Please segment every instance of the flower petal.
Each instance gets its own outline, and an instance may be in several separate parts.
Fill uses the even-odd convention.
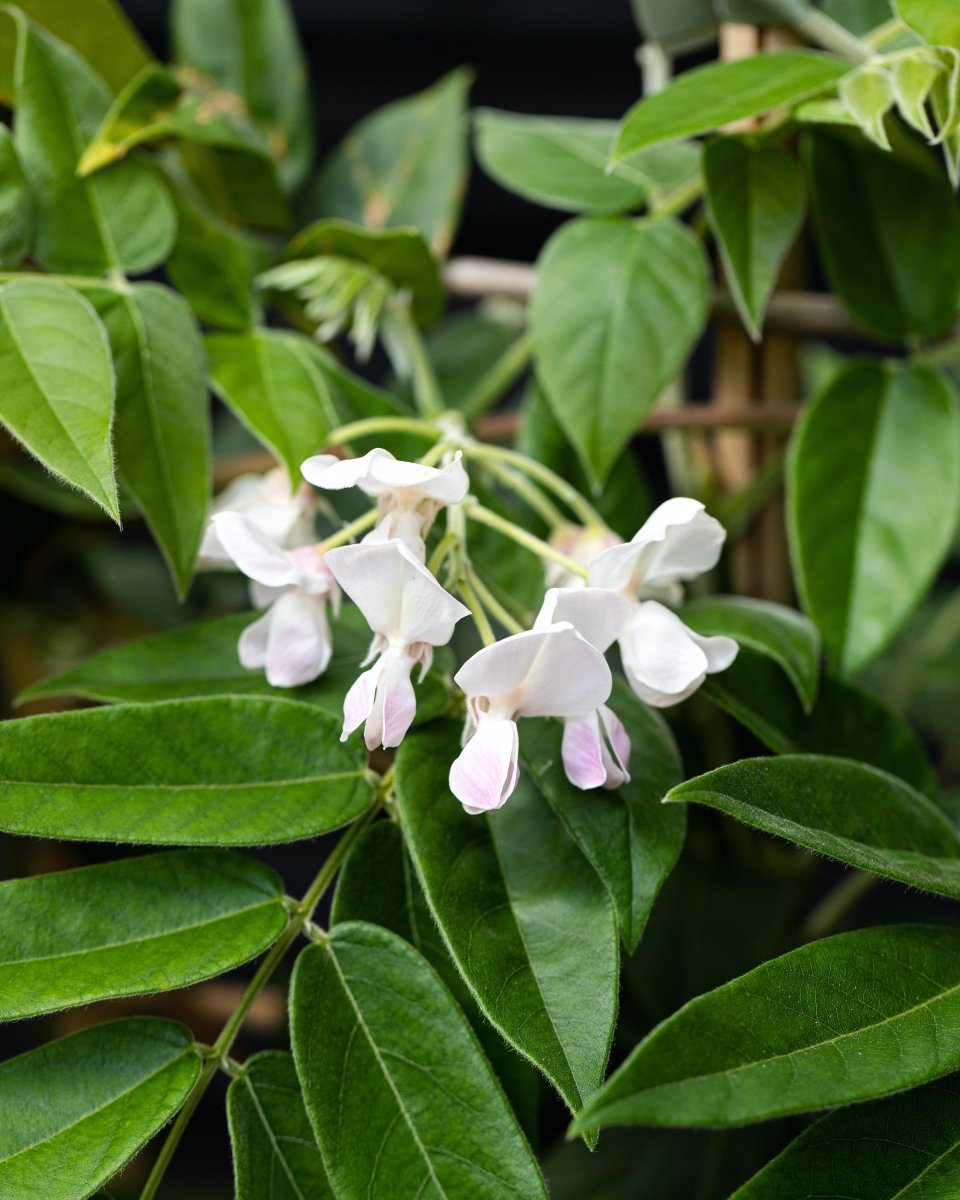
[[[297,582],[298,570],[286,552],[247,517],[237,513],[225,512],[213,516],[212,521],[222,546],[243,573],[250,578],[272,587],[279,587]]]
[[[596,712],[585,717],[568,719],[564,723],[561,752],[564,771],[568,780],[575,786],[586,791],[606,784],[607,771],[603,762],[601,736]]]
[[[629,736],[616,713],[604,704],[597,712],[602,734],[602,755],[606,770],[606,779],[603,785],[607,788],[616,788],[630,781],[628,768],[632,749]]]
[[[381,745],[386,749],[394,748],[402,742],[414,719],[416,711],[416,699],[410,676],[415,661],[409,657],[390,654],[385,658],[385,667],[378,686],[375,712],[379,709],[380,716],[379,727],[372,736],[368,719],[366,734],[366,743],[369,750]]]
[[[451,766],[449,774],[449,786],[468,814],[475,815],[500,808],[514,791],[519,778],[518,754],[519,750],[518,728],[515,722],[485,715],[481,717],[476,731]]]
[[[392,540],[382,544],[365,543],[337,548],[326,553],[326,562],[338,583],[357,605],[374,632],[400,645],[426,642],[434,646],[444,645],[451,639],[455,623],[469,614],[469,610],[446,591],[402,541]]]
[[[244,668],[250,670],[263,668],[266,662],[267,649],[269,638],[269,632],[273,615],[272,610],[266,612],[259,618],[244,629],[238,641],[238,657],[241,664]]]
[[[697,639],[676,614],[654,600],[639,604],[635,615],[620,637],[619,642],[625,674],[636,695],[646,703],[656,707],[665,707],[683,700],[699,687],[710,668],[709,658],[699,641],[711,642],[716,639]]]
[[[635,609],[635,605],[625,597],[606,589],[583,586],[570,588],[552,588],[547,591],[543,604],[534,624],[534,630],[560,622],[570,623],[582,636],[602,653],[606,652],[616,639]]]
[[[344,723],[340,741],[345,741],[349,735],[368,719],[374,705],[378,680],[383,669],[382,660],[378,660],[371,668],[360,675],[347,692],[344,702]]]
[[[302,485],[292,496],[287,472],[280,467],[263,475],[241,475],[225,487],[215,499],[212,508],[212,516],[227,512],[240,513],[265,534],[268,539],[283,547],[311,539],[313,535],[314,498],[309,489]],[[222,545],[216,526],[211,520],[205,532],[198,559],[198,567],[207,569],[230,568],[234,561]]]
[[[461,455],[458,451],[453,461],[441,468],[390,458],[379,458],[371,467],[371,474],[379,489],[379,494],[386,492],[416,492],[400,502],[406,505],[415,505],[422,499],[429,499],[441,504],[453,504],[461,502],[469,489],[469,479],[461,461]]]
[[[315,486],[327,490],[340,490],[356,486],[372,497],[379,495],[381,490],[373,475],[374,466],[382,460],[393,461],[393,455],[383,448],[374,448],[361,458],[343,459],[333,455],[317,455],[306,460],[301,466],[302,476]]]
[[[265,662],[267,682],[276,687],[294,687],[311,681],[323,673],[328,665],[332,654],[332,642],[326,614],[326,602],[321,598],[310,596],[297,589],[290,589],[274,603],[269,612],[270,620]]]

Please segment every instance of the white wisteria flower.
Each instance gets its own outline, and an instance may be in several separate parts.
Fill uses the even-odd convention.
[[[554,531],[549,538],[549,544],[585,569],[605,550],[622,544],[622,539],[612,531],[603,527],[587,528],[574,524],[567,524]],[[584,578],[555,561],[544,559],[543,563],[547,588],[573,588],[586,586]]]
[[[519,782],[519,739],[517,721],[520,717],[586,718],[608,699],[613,680],[604,656],[568,623],[557,624],[513,635],[480,650],[461,667],[454,679],[468,697],[468,712],[464,746],[449,772],[449,786],[471,816],[502,807]]]
[[[362,540],[368,544],[400,539],[422,560],[425,554],[424,540],[438,512],[445,506],[462,502],[469,488],[469,480],[459,453],[442,469],[397,459],[387,450],[377,447],[359,459],[340,459],[331,455],[316,455],[302,463],[303,476],[312,484],[325,490],[340,490],[356,486],[378,501],[379,518],[377,526]]]
[[[573,785],[585,790],[597,787],[616,788],[629,781],[630,739],[621,721],[613,710],[603,703],[591,713],[565,718],[561,752],[565,774]],[[549,589],[533,628],[542,629],[561,622],[569,623],[602,654],[606,654],[631,616],[634,606],[626,597],[604,589],[587,587],[582,585],[577,587]]]
[[[305,483],[292,492],[289,477],[284,468],[278,467],[263,474],[242,475],[230,482],[215,499],[212,506],[212,517],[224,512],[234,512],[244,516],[273,542],[282,547],[301,545],[313,540],[316,502],[313,492]],[[212,518],[206,529],[199,553],[198,564],[199,569],[224,569],[234,565],[233,559],[222,544],[215,524]]]
[[[421,664],[421,679],[431,665],[434,647],[445,645],[451,639],[456,622],[470,614],[468,609],[447,592],[402,540],[394,539],[381,543],[360,543],[328,551],[325,561],[342,589],[357,605],[375,635],[363,665],[374,664],[354,682],[345,699],[342,741],[365,721],[364,739],[368,749],[396,747],[402,741],[415,716],[416,701],[411,680],[412,669]]]
[[[632,601],[631,610],[617,638],[626,677],[636,695],[650,706],[665,707],[678,703],[693,693],[707,676],[728,668],[738,653],[738,644],[727,636],[703,637],[693,632],[661,601],[676,604],[683,598],[682,584],[715,567],[727,534],[720,523],[706,513],[701,502],[682,497],[669,500],[656,509],[631,541],[603,551],[590,565],[588,584],[593,588],[609,590]]]
[[[245,629],[238,643],[239,662],[247,669],[265,668],[267,681],[275,687],[292,687],[312,681],[326,670],[332,654],[332,640],[327,614],[327,603],[331,601],[335,612],[339,609],[340,592],[324,560],[312,544],[287,551],[244,515],[237,513],[221,513],[212,518],[219,541],[235,565],[252,581],[251,592],[255,605],[266,610],[263,616]]]

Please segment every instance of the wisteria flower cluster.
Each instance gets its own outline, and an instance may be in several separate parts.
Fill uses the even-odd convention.
[[[265,670],[269,684],[290,688],[319,677],[332,659],[332,637],[327,608],[338,611],[342,593],[356,604],[374,635],[363,669],[344,699],[343,740],[361,727],[368,750],[398,747],[415,719],[416,701],[412,675],[430,670],[435,649],[450,643],[457,623],[472,614],[485,645],[462,665],[453,679],[467,701],[463,746],[449,773],[450,789],[470,814],[501,808],[519,780],[519,718],[548,717],[563,721],[562,762],[569,781],[580,789],[616,788],[629,780],[630,740],[622,722],[608,705],[614,681],[605,656],[616,643],[630,689],[646,704],[663,708],[688,698],[710,674],[726,669],[736,657],[738,645],[727,636],[700,637],[671,608],[683,599],[683,585],[717,565],[726,534],[698,500],[677,497],[659,506],[626,544],[605,528],[566,526],[547,543],[516,530],[520,543],[544,554],[547,590],[533,625],[496,640],[477,593],[463,570],[468,561],[453,510],[474,504],[460,449],[446,449],[444,466],[399,460],[380,447],[357,459],[321,454],[302,463],[303,478],[323,492],[357,488],[377,502],[374,510],[324,542],[316,543],[312,530],[316,499],[308,487],[292,491],[282,472],[238,483],[223,496],[213,518],[203,554],[214,566],[230,559],[251,581],[251,600],[265,614],[245,629],[237,648],[243,666]],[[450,530],[427,566],[427,538],[439,512],[450,509]],[[448,553],[460,556],[448,579],[460,600],[434,574]],[[509,522],[486,518],[509,534]]]

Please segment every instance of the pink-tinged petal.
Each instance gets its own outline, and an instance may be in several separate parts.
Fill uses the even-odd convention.
[[[260,583],[273,587],[279,587],[297,582],[298,571],[287,552],[254,525],[248,518],[236,513],[220,513],[212,518],[219,539],[225,550],[244,574]]]
[[[378,660],[371,668],[360,675],[347,692],[344,702],[344,723],[340,741],[345,741],[349,735],[368,719],[373,709],[378,681],[382,671],[382,660]]]
[[[426,549],[422,534],[423,518],[415,511],[407,509],[392,509],[381,518],[376,527],[362,538],[364,544],[382,544],[391,540],[398,540],[403,542],[419,561],[424,561]]]
[[[583,790],[589,790],[606,784],[607,772],[602,755],[602,744],[597,716],[594,712],[587,717],[568,719],[564,723],[561,752],[563,766],[567,779],[575,786]]]
[[[475,815],[500,808],[514,791],[519,778],[518,758],[519,754],[518,730],[515,722],[490,716],[482,716],[475,732],[451,766],[449,774],[449,787],[469,815]]]
[[[309,596],[297,589],[292,589],[277,600],[270,610],[270,623],[265,665],[267,681],[273,686],[285,688],[298,686],[314,680],[326,670],[332,655],[332,643],[324,599]]]
[[[214,516],[227,512],[237,513],[245,517],[271,541],[282,547],[313,538],[314,499],[308,487],[301,487],[292,496],[288,477],[282,467],[262,475],[246,475],[233,480],[214,500],[212,512]],[[198,561],[200,566],[207,569],[232,567],[234,562],[221,543],[215,524],[211,521],[205,532]]]
[[[368,725],[367,747],[372,750],[380,743],[386,749],[394,748],[401,743],[413,722],[416,712],[416,699],[410,676],[414,661],[409,658],[390,655],[378,687],[378,704],[382,694],[382,727],[379,741],[371,744]]]
[[[525,679],[516,709],[519,715],[569,718],[586,715],[608,700],[612,687],[612,676],[603,655],[570,625],[556,625],[551,630]]]
[[[272,611],[267,611],[258,619],[245,628],[238,641],[238,657],[241,664],[244,668],[250,670],[263,668],[266,662],[270,626],[272,622],[273,615]]]
[[[683,700],[699,687],[706,675],[709,664],[706,654],[677,615],[654,600],[638,605],[636,614],[619,639],[624,672],[635,694],[646,703],[656,707],[665,707]]]
[[[628,734],[618,716],[608,706],[601,706],[597,713],[602,736],[602,756],[606,771],[606,778],[603,786],[610,789],[619,787],[630,780],[628,767],[632,748]]]
[[[636,606],[625,597],[605,589],[589,587],[553,588],[547,591],[543,604],[534,625],[535,630],[560,622],[572,624],[578,633],[602,653],[606,652],[616,639],[634,611]]]
[[[298,573],[297,586],[309,595],[333,597],[339,590],[332,573],[327,565],[324,557],[313,544],[302,546],[288,551],[289,556]]]
[[[443,645],[451,639],[455,623],[469,614],[469,610],[446,591],[426,568],[401,541],[393,540],[382,545],[365,543],[337,548],[326,553],[326,562],[340,586],[356,603],[373,631],[392,642],[404,646],[423,641],[435,646]]]
[[[366,494],[373,496],[379,495],[380,490],[373,477],[374,466],[381,461],[393,461],[393,456],[385,449],[375,448],[359,459],[341,459],[333,455],[317,455],[306,460],[301,466],[302,476],[315,486],[327,490],[341,490],[356,486],[360,487]]]

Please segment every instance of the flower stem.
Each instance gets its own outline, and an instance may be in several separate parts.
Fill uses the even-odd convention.
[[[440,435],[440,430],[436,425],[420,417],[382,416],[358,420],[331,430],[327,440],[328,445],[344,444],[366,436],[392,432],[412,434],[433,441]]]
[[[373,508],[366,513],[344,526],[334,534],[316,544],[315,549],[320,554],[351,541],[359,534],[364,533],[376,523],[379,513],[378,508]]]
[[[326,860],[301,901],[297,906],[284,932],[265,957],[213,1046],[197,1080],[169,1133],[143,1189],[140,1200],[153,1200],[190,1120],[212,1079],[229,1052],[251,1007],[293,943],[310,920],[317,905],[331,883],[347,854],[380,807],[379,799],[345,833]]]
[[[528,365],[533,355],[533,340],[530,332],[524,332],[493,364],[489,371],[478,381],[461,405],[461,410],[467,421],[472,421],[490,408],[517,379]]]
[[[787,16],[789,23],[800,33],[810,41],[826,49],[857,62],[866,62],[874,57],[875,51],[873,47],[852,33],[826,13],[814,8],[804,10]]]
[[[586,568],[548,543],[524,530],[505,518],[477,503],[465,505],[465,511],[468,518],[496,530],[525,548],[540,558],[545,558],[557,563],[565,569],[585,579],[589,576]]]
[[[558,529],[569,523],[567,519],[538,486],[521,473],[502,464],[491,461],[485,464],[487,469],[509,489],[526,502],[529,507],[539,514],[551,529]]]
[[[493,617],[497,621],[511,634],[525,632],[525,627],[504,607],[472,567],[467,568],[467,579],[479,600]]]
[[[554,471],[526,455],[508,448],[473,442],[463,447],[465,456],[481,462],[501,462],[537,480],[567,505],[588,530],[606,529],[606,524],[598,512],[574,486]]]
[[[470,611],[479,634],[485,646],[490,646],[497,640],[483,605],[474,588],[471,581],[472,573],[467,571],[457,580],[457,588]]]
[[[395,326],[401,337],[410,363],[415,401],[420,414],[428,419],[444,414],[445,406],[433,366],[427,353],[424,340],[407,307],[398,304],[394,310],[396,319]]]

